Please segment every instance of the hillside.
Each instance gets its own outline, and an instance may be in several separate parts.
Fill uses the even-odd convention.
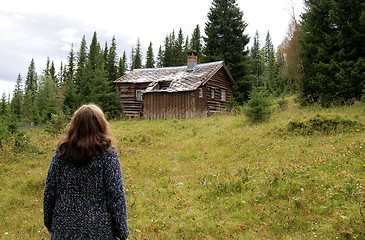
[[[337,108],[299,107],[291,100],[288,109],[284,111],[277,109],[268,122],[258,125],[249,124],[243,115],[214,116],[200,119],[187,119],[117,121],[111,123],[122,165],[128,204],[129,221],[131,232],[130,239],[337,239],[365,239],[364,226],[365,222],[360,210],[361,203],[364,199],[365,147],[365,133],[360,125],[346,125],[347,121],[365,124],[365,107],[359,104]],[[1,184],[0,219],[0,234],[2,239],[40,239],[48,236],[43,226],[42,203],[43,188],[49,162],[59,137],[50,136],[41,128],[27,129],[27,144],[21,149],[4,148],[0,153],[0,180]],[[293,130],[290,126],[302,126],[319,116],[332,120],[341,120],[342,125],[338,128],[330,128],[339,122],[331,121],[325,126],[326,132]]]

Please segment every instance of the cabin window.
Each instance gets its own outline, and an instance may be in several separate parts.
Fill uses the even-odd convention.
[[[143,101],[143,95],[141,90],[136,90],[136,101]]]
[[[203,88],[200,88],[198,89],[199,93],[199,98],[202,98],[203,96]]]
[[[211,98],[214,99],[215,97],[215,90],[213,89],[212,88],[210,92],[211,94]]]
[[[224,101],[225,103],[226,99],[226,90],[225,89],[221,89],[221,101]]]

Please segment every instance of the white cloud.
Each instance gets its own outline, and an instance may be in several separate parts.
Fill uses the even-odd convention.
[[[60,36],[60,40],[63,42],[68,43],[79,43],[81,40],[81,38],[77,36],[78,30],[74,28],[66,28],[56,33]]]
[[[12,82],[0,79],[0,98],[4,93],[6,94],[6,98],[8,98],[8,95],[12,96],[12,94],[15,88],[15,82]]]

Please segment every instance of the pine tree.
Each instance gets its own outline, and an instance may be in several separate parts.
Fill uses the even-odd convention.
[[[134,64],[135,54],[135,50],[134,46],[132,46],[131,55],[131,56],[130,70],[132,70],[134,69]]]
[[[249,42],[249,37],[243,33],[247,25],[242,19],[243,15],[235,0],[214,0],[208,14],[208,20],[205,27],[205,33],[206,37],[204,37],[205,45],[204,53],[206,62],[224,60],[233,77],[236,82],[234,93],[235,100],[240,103],[241,103],[249,98],[250,84],[247,80],[243,79],[247,73],[248,57],[246,46]]]
[[[6,94],[4,91],[1,98],[0,109],[0,118],[5,116],[7,113],[7,105]]]
[[[181,66],[186,64],[186,57],[183,46],[184,42],[184,37],[182,31],[182,29],[180,28],[177,39],[176,38],[175,45],[175,59],[176,59],[174,63],[175,66]]]
[[[43,71],[43,75],[47,77],[50,75],[50,59],[48,55],[46,63],[46,67]]]
[[[72,44],[70,52],[68,56],[68,62],[65,68],[64,73],[65,73],[64,80],[65,87],[63,96],[64,98],[63,106],[63,110],[66,116],[71,116],[72,113],[76,110],[79,105],[78,94],[77,94],[78,89],[76,83],[76,65],[75,61],[76,61],[74,52],[73,48]]]
[[[72,116],[73,112],[79,107],[78,99],[82,97],[79,96],[81,95],[76,93],[76,85],[74,81],[70,81],[66,83],[64,87],[65,88],[63,98],[63,106],[62,104],[63,112],[64,114],[69,117]]]
[[[163,53],[161,45],[160,46],[158,52],[157,58],[156,67],[160,68],[164,66],[164,53]]]
[[[100,64],[99,56],[101,51],[100,45],[98,41],[97,34],[98,33],[94,32],[91,43],[90,44],[88,56],[88,61],[87,63],[88,71],[94,71],[98,68],[98,64]]]
[[[54,64],[54,61],[52,61],[51,64],[49,72],[49,76],[56,82],[56,77],[57,79],[56,72]]]
[[[258,79],[263,73],[263,69],[261,55],[261,46],[259,33],[256,29],[256,32],[254,38],[253,46],[251,49],[250,57],[251,59],[251,68],[252,74],[256,76]]]
[[[81,97],[80,93],[83,86],[87,81],[88,83],[87,74],[87,70],[88,52],[87,43],[84,35],[80,43],[80,47],[78,52],[77,53],[77,67],[75,79],[74,84],[73,84],[75,88],[74,93],[71,93],[71,95],[77,95],[79,96],[73,108],[80,104],[81,100],[80,97]]]
[[[200,54],[201,56],[202,50],[201,33],[199,25],[197,25],[193,32],[192,37],[190,43],[190,50],[194,50],[197,51],[199,57]]]
[[[169,66],[176,66],[176,58],[177,52],[176,41],[176,37],[174,29],[173,31],[169,36],[169,41],[170,55],[171,65]]]
[[[137,41],[137,44],[135,50],[133,61],[133,69],[138,69],[142,68],[142,52],[140,40],[139,38]]]
[[[37,74],[35,70],[35,66],[34,59],[32,59],[30,65],[29,65],[26,79],[25,86],[25,92],[31,91],[33,95],[34,94],[37,92]]]
[[[276,63],[274,46],[273,45],[269,31],[268,30],[267,35],[265,41],[264,49],[264,53],[265,73],[265,83],[270,92],[275,92],[277,86],[276,81]]]
[[[34,94],[33,92],[28,90],[28,91],[25,92],[24,98],[22,111],[24,118],[25,122],[30,123],[39,123],[38,115],[39,109],[37,109],[37,105],[35,104],[35,100],[37,96],[35,92]]]
[[[168,67],[173,66],[173,47],[171,41],[171,34],[169,37],[169,35],[165,37],[164,46],[163,56],[162,59],[163,59],[162,64],[163,67]]]
[[[76,62],[75,55],[73,48],[73,45],[71,45],[71,49],[69,53],[68,58],[67,57],[68,62],[65,75],[66,77],[65,81],[68,82],[74,82],[75,80],[76,69],[76,65],[75,60]]]
[[[61,89],[61,86],[63,86],[65,82],[64,83],[65,76],[65,72],[63,62],[60,63],[60,68],[56,76],[56,85],[58,89]]]
[[[264,59],[265,65],[268,65],[270,60],[274,55],[274,48],[271,37],[269,31],[268,31],[265,39],[264,52]]]
[[[19,73],[17,78],[15,88],[13,93],[13,97],[11,101],[10,108],[11,106],[11,111],[15,117],[16,116],[19,120],[22,116],[23,98],[22,79],[20,73]]]
[[[153,47],[152,42],[150,42],[147,52],[146,57],[146,62],[145,67],[148,68],[155,68],[155,62],[154,58]]]
[[[56,97],[57,96],[56,85],[54,81],[50,76],[46,77],[47,76],[42,76],[39,86],[39,92],[36,97],[35,102],[37,106],[37,109],[39,109],[38,114],[38,119],[39,123],[45,123],[51,120],[52,116],[52,114],[57,114],[58,112]]]
[[[122,76],[126,73],[127,69],[127,58],[126,53],[127,52],[123,51],[122,59],[121,57],[119,61],[118,73],[118,77]]]
[[[108,60],[109,50],[107,42],[105,42],[103,53],[104,65],[106,71],[108,68]]]
[[[189,36],[186,36],[185,40],[184,49],[184,55],[186,59],[187,54],[192,51],[191,45],[190,43]],[[200,60],[199,58],[198,61]],[[199,53],[198,54],[199,56]]]
[[[36,123],[38,122],[38,110],[35,105],[34,102],[37,95],[38,87],[38,78],[37,74],[35,70],[35,66],[34,59],[32,59],[30,65],[28,69],[25,85],[25,92],[22,113],[23,111],[23,116],[25,116],[27,122],[31,122]]]
[[[118,59],[116,43],[115,37],[113,36],[111,41],[111,45],[109,49],[107,65],[108,79],[112,86],[113,82],[114,81],[118,78]]]
[[[365,52],[365,35],[363,30],[365,27],[365,5],[362,0],[305,0],[305,6],[307,10],[302,16],[301,37],[300,43],[301,53],[301,59],[303,64],[304,78],[301,90],[301,99],[303,103],[307,103],[320,102],[322,106],[329,106],[333,104],[345,104],[361,97],[365,81],[365,62],[363,53]]]

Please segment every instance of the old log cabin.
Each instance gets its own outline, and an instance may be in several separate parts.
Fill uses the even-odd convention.
[[[196,54],[192,53],[188,55],[188,62],[187,66],[157,68],[141,69],[135,69],[114,81],[116,85],[124,109],[124,113],[127,118],[140,117],[149,119],[166,118],[192,118],[208,116],[214,113],[225,111],[227,102],[232,98],[232,90],[234,81],[223,61],[197,64],[197,58]]]

